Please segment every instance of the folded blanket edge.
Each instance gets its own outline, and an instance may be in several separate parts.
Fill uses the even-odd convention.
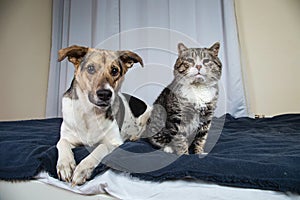
[[[154,177],[150,175],[145,174],[133,173],[129,173],[129,175],[135,178],[146,181],[159,182],[170,180],[192,180],[205,181],[224,186],[229,186],[239,188],[246,188],[276,191],[286,193],[293,193],[300,194],[300,187],[294,186],[286,186],[288,185],[283,186],[266,179],[251,179],[251,177],[238,177],[230,175],[225,176],[223,175],[216,175],[212,176],[204,173],[201,174],[192,172],[186,172],[185,174],[179,173],[168,173],[163,176],[159,177],[159,176]],[[299,184],[295,184],[300,186],[300,180]]]

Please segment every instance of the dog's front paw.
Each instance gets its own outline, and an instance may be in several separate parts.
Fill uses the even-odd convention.
[[[57,174],[59,179],[67,182],[71,182],[72,178],[72,175],[74,170],[76,166],[76,164],[74,158],[66,158],[64,159],[59,159],[57,163],[56,170],[57,168]]]
[[[72,186],[79,185],[81,185],[85,183],[87,179],[89,179],[90,178],[92,173],[94,169],[95,168],[93,163],[83,160],[76,168],[73,174],[72,181]]]

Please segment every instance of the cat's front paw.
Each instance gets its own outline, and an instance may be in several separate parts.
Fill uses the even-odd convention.
[[[204,151],[203,147],[197,146],[199,147],[195,147],[194,152],[196,154],[200,154],[204,153]]]
[[[188,149],[184,148],[177,148],[177,149],[170,146],[167,146],[163,148],[163,151],[169,153],[180,155],[186,154],[186,155],[190,154],[188,152]]]
[[[172,147],[171,147],[168,146],[164,147],[163,151],[169,153],[174,153],[174,149],[173,151]]]

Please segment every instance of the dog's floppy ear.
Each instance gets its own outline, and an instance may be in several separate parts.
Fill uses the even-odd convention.
[[[139,62],[143,68],[143,65],[144,67],[143,61],[141,57],[135,53],[130,51],[119,51],[118,54],[119,52],[119,57],[120,59],[127,69],[132,67],[134,63],[135,63]]]
[[[82,59],[86,54],[88,52],[88,48],[86,47],[74,45],[69,47],[61,49],[58,52],[58,60],[59,62],[68,57],[68,60],[73,63],[75,67],[78,67],[82,60]]]

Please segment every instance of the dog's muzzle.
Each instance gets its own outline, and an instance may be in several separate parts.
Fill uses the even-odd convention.
[[[101,89],[97,91],[96,92],[96,97],[98,98],[94,99],[91,94],[90,96],[89,94],[89,100],[96,105],[100,107],[105,107],[109,106],[111,101],[112,95],[113,95],[111,90],[105,89]]]
[[[101,89],[103,90],[98,90],[96,93],[99,99],[105,102],[110,100],[112,96],[112,92],[111,91],[106,89]]]

